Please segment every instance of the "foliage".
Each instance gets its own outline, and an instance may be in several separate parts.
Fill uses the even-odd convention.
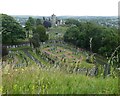
[[[112,28],[103,27],[99,25],[93,24],[95,23],[88,22],[86,23],[80,23],[79,27],[78,25],[79,31],[75,29],[77,27],[70,27],[66,32],[64,36],[64,40],[68,42],[70,42],[80,47],[84,48],[88,50],[90,50],[90,38],[92,38],[92,51],[98,53],[102,54],[102,55],[106,56],[107,53],[107,56],[111,56],[110,55],[113,51],[118,45],[118,40],[120,40],[120,36],[118,36],[118,31],[116,29]],[[72,41],[70,37],[74,38],[72,39],[77,41],[74,42]],[[76,31],[76,36],[75,34]]]
[[[8,51],[6,46],[2,46],[2,57],[8,55]]]
[[[73,26],[69,28],[66,32],[64,36],[64,40],[70,42],[74,44],[76,44],[76,41],[79,39],[77,37],[79,33],[79,31],[78,27],[74,26],[73,28]]]
[[[44,26],[42,25],[37,26],[35,29],[34,27],[33,33],[32,42],[34,46],[35,47],[39,47],[41,45],[38,43],[42,42],[46,42],[44,41],[48,40],[48,35],[46,34],[46,30]]]
[[[37,18],[36,21],[36,26],[41,25],[42,25],[41,19]]]
[[[37,26],[33,33],[36,34],[38,34],[39,40],[42,42],[46,41],[47,39],[48,41],[48,35],[46,34],[46,30],[44,26],[40,25],[38,26]]]
[[[32,39],[32,43],[34,47],[35,48],[40,46],[40,44],[39,41],[40,43],[39,36],[37,33],[34,33]]]
[[[75,72],[71,73],[72,74],[66,72],[68,68],[64,67],[66,68],[59,66],[55,67],[53,63],[53,67],[47,59],[45,55],[44,57],[40,52],[48,50],[52,59],[54,55],[55,56],[59,57],[63,54],[70,58],[66,61],[59,60],[60,63],[66,64],[67,61],[68,67],[75,64],[75,60],[81,56],[83,56],[83,60],[79,66],[81,68],[87,68],[89,69],[94,67],[95,65],[94,64],[90,64],[85,62],[85,58],[87,53],[87,51],[75,51],[76,47],[65,43],[66,42],[58,42],[53,44],[54,40],[47,43],[47,42],[40,47],[40,42],[44,42],[44,41],[48,40],[48,36],[46,33],[45,27],[41,25],[32,28],[33,32],[33,36],[31,39],[34,46],[35,47],[39,47],[35,49],[39,50],[35,52],[34,48],[32,49],[31,48],[26,46],[17,48],[11,48],[9,49],[12,53],[8,55],[8,57],[6,61],[2,63],[2,81],[4,81],[0,87],[0,93],[2,89],[3,94],[117,94],[119,93],[118,84],[118,77],[115,76],[113,79],[112,76],[106,78],[102,78],[104,69],[103,66],[98,66],[99,72],[98,72],[100,76],[96,77],[92,77],[83,75],[80,73]],[[118,42],[114,42],[119,38],[114,32],[118,32],[117,31],[111,32],[111,31],[116,29],[111,29],[109,30],[100,26],[95,25],[91,23],[80,23],[80,25],[78,26],[69,27],[64,36],[64,40],[67,42],[70,42],[80,47],[84,48],[89,49],[89,44],[90,38],[93,38],[92,43],[92,51],[97,52],[103,54],[107,51],[106,49],[108,46],[114,49],[117,46]],[[55,35],[57,31],[59,33],[64,34],[66,27],[64,28],[58,27],[58,29],[51,28],[50,31],[50,35]],[[36,61],[35,63],[35,58],[43,64],[46,66],[44,68],[37,65]],[[120,49],[119,49],[114,54],[115,58],[119,55],[120,57]],[[31,60],[28,55],[23,51],[27,50],[29,54],[30,53],[33,58]],[[61,52],[57,52],[60,50],[53,50],[55,46],[52,46],[57,44],[57,48],[61,50]],[[114,48],[110,45],[106,43],[109,42],[110,44],[114,44]],[[111,35],[107,35],[110,31]],[[99,49],[102,45],[103,49]],[[93,62],[92,58],[90,58],[92,62]],[[31,49],[31,50],[28,51],[27,49]],[[110,38],[115,40],[110,40]],[[115,70],[112,68],[111,66],[112,70]],[[26,65],[27,63],[27,66],[23,66]],[[49,48],[47,47],[50,46]],[[114,59],[117,60],[119,59]],[[19,67],[14,67],[17,66]],[[115,74],[117,73],[112,73]]]
[[[65,23],[67,25],[74,25],[79,26],[79,24],[80,24],[78,20],[74,19],[70,19],[72,18],[68,19],[67,19]]]
[[[8,43],[13,43],[19,39],[24,39],[25,37],[25,32],[21,25],[12,17],[5,14],[1,14],[2,16],[2,40],[3,44]]]
[[[64,35],[64,41],[69,42],[82,48],[86,49],[95,53],[101,54],[101,55],[105,57],[110,58],[111,54],[112,54],[119,44],[120,40],[120,35],[118,34],[118,30],[116,28],[106,27],[101,26],[91,22],[82,23],[82,21],[78,27],[74,26],[73,26],[69,28],[68,29]],[[111,62],[107,62],[113,66],[115,65],[117,68],[119,65],[119,54],[117,56],[117,54],[119,50],[118,50],[114,57],[114,58],[118,58],[118,59],[116,59],[112,60],[112,65]]]
[[[31,47],[29,46],[21,46],[23,47],[12,48],[8,48],[8,50],[13,51],[22,50],[27,49],[31,49]]]
[[[9,70],[7,74],[4,74],[3,72],[3,84],[2,91],[3,89],[3,94],[118,94],[118,78],[108,78],[102,79],[104,78],[87,77],[79,74],[67,74],[57,69],[53,68],[48,69],[48,71],[44,69],[38,68],[37,64],[23,68],[20,68]]]
[[[29,39],[30,31],[32,35],[32,31],[35,26],[35,19],[31,17],[29,17],[25,24],[25,28],[27,32],[27,36]]]
[[[55,27],[53,27],[49,29],[49,34],[48,32],[49,36],[49,39],[62,38],[63,38],[64,35],[67,29],[67,27],[63,26],[65,27],[59,26],[57,27],[53,28]],[[57,33],[57,34],[56,35],[56,33]]]
[[[25,25],[27,26],[25,26],[26,30],[31,30],[33,26],[34,28],[35,24],[35,19],[31,17],[29,17]]]
[[[51,22],[50,21],[46,21],[46,19],[43,23],[44,27],[48,28],[51,27]]]

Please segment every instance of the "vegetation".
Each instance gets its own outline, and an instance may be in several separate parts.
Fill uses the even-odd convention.
[[[48,28],[51,27],[51,22],[50,21],[46,21],[46,19],[43,23],[44,27]]]
[[[8,51],[6,47],[4,46],[2,46],[2,56],[4,56],[8,55]]]
[[[30,38],[32,34],[32,31],[35,26],[35,20],[31,17],[30,16],[25,24],[25,27],[27,35],[27,38]]]
[[[87,77],[79,74],[67,74],[54,68],[48,69],[49,71],[39,68],[38,66],[33,64],[32,66],[22,68],[14,69],[9,70],[7,74],[5,74],[3,73],[3,94],[118,94],[118,78],[108,78],[102,79],[104,78]]]
[[[21,46],[23,47],[13,48],[8,48],[9,51],[14,51],[26,49],[28,50],[29,49],[33,49],[29,46]]]
[[[87,23],[79,23],[81,24],[77,27],[78,26],[73,26],[69,28],[68,29],[65,34],[64,37],[64,41],[69,42],[73,44],[82,48],[84,48],[92,52],[100,54],[105,57],[110,57],[112,53],[116,48],[119,44],[120,40],[120,35],[118,34],[118,30],[114,28],[109,28],[98,25],[95,24],[90,22],[85,22]],[[118,62],[120,62],[119,60]]]
[[[6,44],[13,43],[19,39],[24,39],[25,37],[25,31],[19,23],[12,17],[5,14],[1,14],[2,16],[1,15],[2,19],[2,43],[4,44],[8,43]]]
[[[48,36],[49,34],[49,40],[58,39],[63,39],[63,37],[68,27],[63,26],[65,27],[59,26],[56,28],[50,28],[49,31]]]
[[[43,42],[47,40],[48,40],[48,35],[46,34],[46,30],[44,26],[40,25],[39,26],[38,25],[34,31],[33,30],[33,35],[36,34],[38,35],[39,41]]]
[[[36,26],[41,25],[42,25],[42,20],[40,19],[36,19]]]
[[[46,34],[46,30],[44,26],[42,25],[37,26],[36,28],[34,28],[33,32],[33,36],[31,41],[32,41],[34,47],[39,47],[40,45],[39,41],[40,42],[43,42],[47,40],[48,40],[48,35]]]
[[[45,25],[45,22],[42,25],[41,19],[36,19],[29,17],[25,24],[25,28],[21,27],[19,25],[12,17],[5,15],[5,17],[9,18],[11,22],[14,20],[15,26],[8,23],[11,23],[3,19],[6,23],[4,23],[5,28],[1,32],[12,33],[12,37],[16,37],[14,42],[14,44],[18,44],[18,46],[14,45],[12,48],[13,43],[8,44],[4,47],[3,52],[4,52],[2,60],[0,60],[2,63],[2,80],[4,81],[0,87],[0,91],[4,94],[118,94],[119,92],[118,84],[119,80],[118,75],[118,71],[120,64],[120,44],[119,46],[120,37],[116,28],[106,27],[94,24],[93,22],[80,22],[74,19],[66,19],[66,26],[58,26],[49,28],[49,24]],[[11,32],[17,32],[18,28],[20,28],[24,31],[19,31],[20,36],[24,36],[22,38],[17,37],[19,35]],[[7,37],[8,33],[3,35]],[[9,41],[12,40],[8,37]],[[24,37],[26,32],[26,38]],[[19,27],[14,27],[18,25]],[[5,40],[7,38],[4,38],[4,42]],[[33,46],[28,45],[34,45]],[[47,33],[46,31],[47,28]]]
[[[80,24],[78,20],[74,19],[70,19],[72,18],[68,19],[67,19],[65,23],[65,24],[71,26],[69,25],[74,25],[79,26],[79,24]]]

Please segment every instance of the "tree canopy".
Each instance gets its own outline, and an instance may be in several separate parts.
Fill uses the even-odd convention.
[[[35,27],[33,31],[33,35],[32,39],[34,47],[39,47],[39,45],[40,47],[39,42],[46,42],[44,41],[48,40],[48,35],[46,34],[46,30],[44,26],[42,25],[37,26],[36,29]]]
[[[42,23],[41,19],[37,18],[39,19],[36,19],[36,26],[41,25],[42,25]]]
[[[23,27],[22,29],[22,26],[12,17],[5,14],[1,14],[2,20],[2,40],[3,44],[8,43],[13,43],[19,39],[21,39],[25,38],[25,31]]]
[[[27,33],[27,38],[31,37],[30,36],[30,32],[32,35],[32,31],[35,26],[35,19],[31,17],[29,17],[25,24],[25,28]]]
[[[48,28],[51,27],[51,22],[50,21],[46,21],[46,19],[43,23],[44,27]]]
[[[68,25],[74,25],[79,26],[79,24],[80,24],[78,20],[70,18],[66,20],[65,24]]]
[[[108,55],[106,56],[110,56],[111,54],[119,44],[118,41],[120,41],[120,36],[118,34],[118,30],[117,30],[114,28],[109,28],[98,25],[95,24],[90,22],[85,22],[87,23],[80,23],[78,27],[74,26],[73,26],[69,28],[68,29],[65,34],[64,36],[64,40],[67,42],[73,43],[74,44],[80,47],[84,48],[88,50],[90,50],[90,40],[92,37],[92,42],[91,40],[92,46],[92,50],[93,52],[101,54],[105,56]]]

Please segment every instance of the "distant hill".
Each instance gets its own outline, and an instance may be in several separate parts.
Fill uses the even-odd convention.
[[[95,18],[93,19],[98,18],[117,18],[117,16],[57,16],[58,18],[63,19],[73,18],[77,19],[81,18],[79,19],[91,19]],[[37,18],[50,17],[52,16],[40,16],[26,15],[11,15],[12,17],[21,18],[29,18],[30,17]]]
[[[91,21],[99,24],[105,26],[110,27],[114,27],[118,28],[118,17],[116,16],[57,16],[58,19],[64,19],[62,20],[66,19],[70,19],[68,18],[79,20],[81,22],[87,22],[85,21],[90,22],[88,21],[92,22]],[[43,17],[48,17],[48,18],[52,16],[40,16],[26,15],[10,15],[13,17],[23,26],[25,25],[25,23],[29,17],[38,18],[43,19]]]

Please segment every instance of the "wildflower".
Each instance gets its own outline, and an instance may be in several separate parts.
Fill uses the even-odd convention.
[[[23,71],[24,71],[23,67],[22,70]]]
[[[17,71],[17,69],[14,70]]]

